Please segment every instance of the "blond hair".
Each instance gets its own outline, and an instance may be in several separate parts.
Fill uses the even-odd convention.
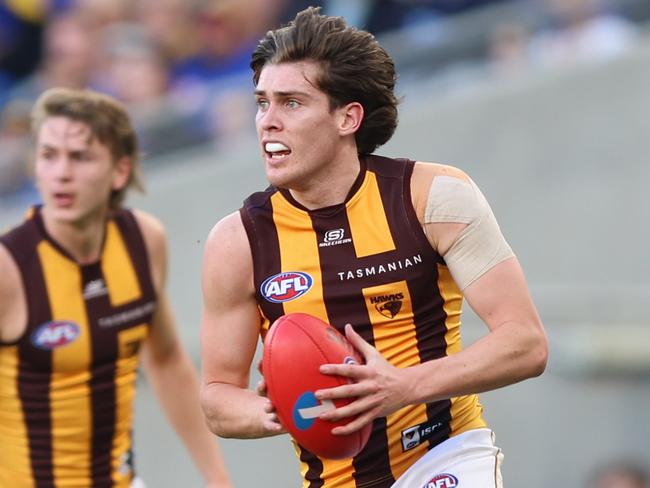
[[[52,117],[64,117],[74,121],[86,124],[95,138],[101,143],[107,146],[115,163],[124,157],[128,157],[131,161],[132,167],[128,182],[122,189],[113,191],[110,197],[110,207],[115,210],[120,208],[130,187],[140,191],[144,190],[140,167],[140,157],[137,136],[128,114],[124,106],[112,97],[90,90],[76,90],[64,88],[52,88],[43,92],[37,100],[31,114],[32,133],[36,136],[45,119]]]

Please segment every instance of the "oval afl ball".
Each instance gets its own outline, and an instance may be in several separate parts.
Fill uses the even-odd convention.
[[[318,418],[323,411],[349,404],[353,399],[340,399],[320,403],[313,394],[317,390],[348,384],[348,378],[321,374],[318,369],[321,364],[353,363],[362,364],[363,360],[346,338],[333,327],[314,316],[302,313],[290,313],[276,320],[265,337],[262,367],[268,395],[282,424],[302,447],[321,457],[333,459],[351,458],[361,451],[367,442],[371,431],[371,423],[357,432],[344,436],[330,434],[333,427],[346,425],[352,419],[345,419],[335,422],[325,421]]]

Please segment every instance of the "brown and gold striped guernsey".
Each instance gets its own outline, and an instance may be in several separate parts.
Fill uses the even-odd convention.
[[[100,262],[80,266],[45,231],[39,208],[35,207],[25,222],[0,238],[18,264],[26,292],[29,324],[24,335],[14,343],[0,345],[0,486],[13,488],[128,487],[133,477],[132,442],[131,433],[139,346],[148,333],[155,306],[155,298],[145,245],[139,228],[131,212],[124,210],[116,213],[108,222]]]
[[[460,332],[461,295],[441,257],[430,247],[411,203],[410,183],[414,161],[369,156],[362,160],[362,170],[343,204],[310,211],[295,201],[287,191],[273,188],[251,195],[240,210],[252,249],[257,299],[264,318],[263,336],[272,322],[284,313],[309,312],[341,330],[348,322],[391,363],[399,367],[407,367],[457,352],[461,349]],[[387,488],[412,464],[428,450],[448,438],[470,429],[486,426],[476,394],[448,400],[406,407],[387,417],[375,419],[370,439],[364,450],[353,459],[336,461],[319,458],[299,446],[296,450],[301,462],[304,488]]]

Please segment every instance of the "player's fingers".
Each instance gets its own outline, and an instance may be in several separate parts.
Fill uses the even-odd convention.
[[[266,397],[267,395],[267,388],[264,379],[262,379],[257,382],[256,389],[256,391],[258,395]]]
[[[324,374],[342,376],[349,378],[355,381],[365,378],[369,376],[366,366],[353,364],[335,364],[324,364],[319,367],[319,371]]]
[[[346,337],[349,341],[357,350],[361,352],[366,359],[370,356],[376,352],[375,348],[367,342],[354,330],[352,325],[348,323],[345,326],[345,333]]]
[[[315,396],[320,400],[327,400],[345,398],[351,398],[363,396],[369,393],[369,389],[358,383],[344,385],[315,391]]]
[[[269,400],[267,400],[264,404],[263,408],[266,413],[273,414],[275,415],[275,407],[271,401]]]

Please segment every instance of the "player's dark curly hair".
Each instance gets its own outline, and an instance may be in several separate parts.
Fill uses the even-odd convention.
[[[297,14],[294,20],[284,27],[270,31],[261,39],[252,55],[251,67],[254,73],[253,80],[256,87],[262,70],[267,63],[275,64],[311,60],[319,63],[321,67],[319,79],[315,80],[316,86],[328,95],[332,110],[348,103],[358,102],[364,107],[364,117],[359,129],[355,134],[358,154],[369,154],[391,138],[397,126],[397,99],[394,93],[396,74],[393,60],[370,33],[348,26],[343,18],[321,15],[320,8],[310,7]]]

